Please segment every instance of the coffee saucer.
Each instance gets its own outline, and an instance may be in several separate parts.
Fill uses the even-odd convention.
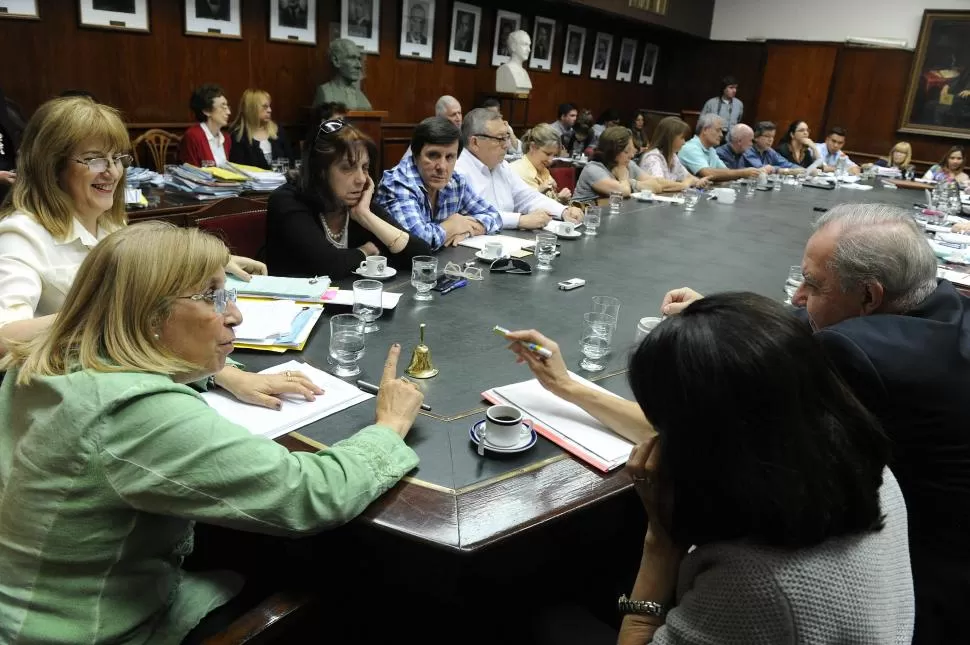
[[[559,222],[551,222],[542,229],[545,231],[555,234],[558,238],[574,239],[582,237],[582,233],[574,228],[573,233],[566,233],[561,230],[559,226]],[[577,224],[576,227],[581,226],[581,224]]]
[[[485,443],[485,449],[495,453],[504,454],[511,454],[523,452],[533,447],[537,442],[538,435],[534,429],[528,430],[527,426],[523,425],[522,434],[522,439],[517,443],[510,446],[493,446],[486,436]],[[484,427],[486,422],[484,419],[474,424],[470,429],[469,435],[472,442],[477,446],[480,442],[480,432]]]
[[[388,279],[396,275],[397,270],[389,266],[385,268],[385,272],[381,274],[369,274],[358,268],[352,272],[364,278],[382,280]]]
[[[509,254],[505,254],[501,256],[489,256],[485,254],[484,250],[480,250],[475,252],[475,257],[484,262],[489,263],[499,260],[509,258]]]

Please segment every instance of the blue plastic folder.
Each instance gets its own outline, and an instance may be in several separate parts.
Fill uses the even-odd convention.
[[[319,302],[330,285],[330,279],[325,276],[314,278],[312,284],[309,278],[297,278],[255,275],[250,282],[246,282],[232,276],[227,276],[226,287],[236,289],[239,295],[277,299]]]

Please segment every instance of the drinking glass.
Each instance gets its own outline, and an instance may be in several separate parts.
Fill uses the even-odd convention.
[[[581,349],[584,357],[580,364],[580,368],[590,371],[602,371],[606,366],[605,358],[610,352],[612,338],[616,328],[616,318],[603,313],[586,313],[584,317],[584,322],[581,340]]]
[[[612,215],[618,214],[620,212],[620,208],[623,201],[623,193],[619,191],[611,191],[609,199],[609,213]]]
[[[414,299],[418,301],[431,301],[433,298],[430,292],[437,279],[437,259],[431,256],[415,256],[412,260],[411,284],[417,290]]]
[[[781,191],[782,187],[782,178],[780,174],[775,174],[771,176],[772,183],[772,187],[773,191]]]
[[[700,198],[701,191],[691,188],[684,191],[684,206],[686,211],[690,212],[694,211]]]
[[[330,338],[329,355],[336,364],[334,374],[339,377],[347,377],[354,376],[360,373],[360,369],[357,363],[364,354],[365,340],[364,321],[358,316],[354,314],[338,314],[330,318]]]
[[[588,236],[597,236],[597,229],[601,221],[601,208],[598,206],[588,206],[585,213],[584,220],[584,234]]]
[[[784,288],[786,296],[785,304],[792,304],[792,299],[804,280],[801,266],[791,266],[789,270]]]
[[[592,307],[590,310],[591,313],[601,313],[614,317],[618,322],[618,317],[621,301],[615,297],[605,296],[594,296],[592,299]]]
[[[904,173],[904,179],[908,181],[914,180],[915,176],[915,169],[911,166],[907,167]]]
[[[365,323],[364,333],[371,333],[379,330],[379,326],[373,323],[383,314],[382,299],[383,290],[381,281],[366,279],[353,281],[353,292],[354,296],[353,313],[362,319]]]
[[[749,179],[745,182],[746,186],[746,197],[751,198],[756,192],[757,184],[757,180],[753,179]]]
[[[543,232],[536,235],[535,248],[535,253],[538,261],[535,267],[538,270],[552,270],[551,263],[555,256],[557,240],[557,236],[552,233],[547,233]]]

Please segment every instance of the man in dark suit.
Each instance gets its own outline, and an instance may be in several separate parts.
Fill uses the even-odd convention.
[[[805,250],[802,266],[805,281],[791,301],[816,332],[817,339],[855,395],[879,418],[894,447],[891,466],[906,500],[916,607],[914,645],[970,643],[970,622],[964,618],[970,588],[970,298],[960,294],[950,282],[936,279],[937,262],[932,250],[907,210],[885,205],[849,204],[834,208],[820,218]],[[687,288],[668,292],[663,305],[664,313],[675,313],[701,295]]]

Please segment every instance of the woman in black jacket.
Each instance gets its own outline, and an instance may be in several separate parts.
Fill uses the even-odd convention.
[[[229,154],[230,162],[268,169],[272,168],[272,161],[276,159],[284,159],[291,164],[293,160],[292,149],[284,133],[272,119],[271,97],[266,91],[248,89],[242,94],[236,120],[232,126],[232,143]]]
[[[305,147],[301,171],[294,182],[280,187],[270,196],[267,214],[267,262],[273,275],[300,277],[326,275],[333,280],[349,277],[367,256],[384,255],[390,264],[409,271],[411,258],[418,255],[431,255],[431,250],[425,241],[402,230],[372,198],[375,186],[369,174],[370,160],[376,158],[376,146],[371,139],[351,125],[338,120],[328,120],[321,123],[314,138]]]

